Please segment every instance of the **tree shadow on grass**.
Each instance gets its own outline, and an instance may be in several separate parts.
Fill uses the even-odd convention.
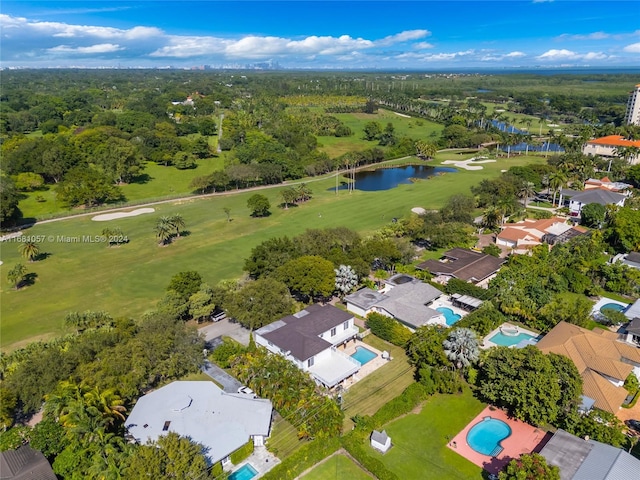
[[[35,282],[38,276],[36,272],[30,272],[32,273],[27,273],[23,278],[18,285],[18,290],[19,290],[24,287],[32,286]]]
[[[42,252],[40,253],[34,257],[34,261],[42,261],[48,258],[53,254],[49,252]]]
[[[154,179],[154,178],[149,175],[150,174],[142,173],[132,178],[130,183],[141,184],[145,184],[149,182]]]

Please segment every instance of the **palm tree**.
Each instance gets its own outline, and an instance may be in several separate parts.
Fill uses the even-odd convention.
[[[297,193],[298,197],[298,201],[300,201],[304,202],[311,198],[312,192],[310,188],[305,184],[307,183],[302,183],[298,186]]]
[[[282,197],[284,205],[285,205],[285,209],[288,209],[288,205],[296,201],[299,195],[297,191],[290,187],[281,191],[280,193]]]
[[[164,216],[159,218],[155,226],[156,236],[159,240],[159,245],[165,245],[170,243],[173,231],[173,226],[171,225],[169,217]]]
[[[567,178],[563,171],[557,171],[549,174],[549,186],[554,192],[553,201],[553,205],[556,205],[556,196],[559,191],[566,182]]]
[[[341,297],[343,297],[353,289],[358,283],[358,277],[352,267],[347,265],[340,265],[339,268],[334,270],[336,274],[335,285],[336,289],[340,292]]]
[[[444,352],[447,357],[454,365],[458,369],[469,366],[477,361],[479,357],[479,343],[476,335],[474,331],[468,328],[457,328],[451,332],[445,341],[443,342]]]
[[[38,256],[40,252],[39,246],[35,242],[29,241],[28,242],[24,242],[20,244],[18,248],[21,255],[30,262],[33,262]]]
[[[485,228],[492,229],[496,228],[500,223],[502,218],[502,214],[499,208],[495,206],[490,206],[484,211],[482,219],[482,224]]]
[[[112,427],[117,420],[124,422],[125,418],[126,409],[123,405],[123,401],[119,395],[117,395],[113,389],[108,389],[101,391],[96,388],[94,388],[84,394],[84,399],[88,406],[94,407],[104,420],[105,426]]]
[[[18,290],[21,284],[24,280],[25,275],[27,270],[25,266],[19,263],[18,263],[8,272],[7,277],[8,281],[13,284],[16,290]]]
[[[527,208],[528,200],[530,197],[534,196],[536,192],[535,189],[535,184],[531,182],[527,181],[522,183],[522,185],[518,192],[519,197],[524,199],[524,205],[525,209]]]
[[[186,225],[184,218],[179,214],[175,214],[171,216],[170,216],[168,220],[171,227],[175,229],[176,235],[178,237],[180,237],[180,229],[184,229]]]

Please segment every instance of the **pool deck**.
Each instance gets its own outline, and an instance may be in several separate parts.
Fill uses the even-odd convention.
[[[357,347],[363,347],[377,354],[377,356],[365,364],[361,366],[360,370],[354,375],[344,381],[342,386],[346,390],[359,381],[388,362],[390,360],[383,359],[381,356],[382,352],[371,346],[357,339],[355,342],[349,342],[343,347],[338,347],[342,352],[350,356],[356,352]]]
[[[224,470],[228,472],[234,472],[238,470],[248,463],[258,472],[254,478],[255,479],[259,479],[281,461],[272,454],[263,446],[259,447],[255,447],[254,452],[246,459],[236,465],[229,464],[224,467]]]
[[[495,475],[510,461],[524,453],[539,452],[551,437],[551,435],[524,422],[510,418],[505,412],[494,407],[488,406],[459,433],[447,444],[449,448],[476,465]],[[508,424],[512,431],[511,435],[499,443],[503,448],[501,453],[496,457],[480,454],[470,447],[466,440],[469,430],[487,416],[501,420]]]
[[[622,306],[626,309],[630,303],[627,303],[612,299],[605,297],[601,297],[594,305],[591,312],[591,316],[597,319],[603,316],[600,310],[604,305],[612,303]]]
[[[497,333],[503,332],[510,329],[516,329],[518,333],[522,333],[530,335],[533,337],[539,337],[540,334],[519,326],[513,325],[509,323],[504,323],[497,328],[493,330],[487,335],[483,339],[480,346],[481,349],[486,349],[499,346],[501,346],[489,340],[491,338]]]
[[[447,295],[444,295],[432,302],[428,307],[435,310],[440,307],[448,308],[452,310],[454,313],[459,315],[463,318],[470,313],[453,305]],[[431,324],[439,324],[448,327],[455,325],[455,323],[452,325],[447,325],[444,315],[440,315],[440,316],[433,320],[428,323]]]

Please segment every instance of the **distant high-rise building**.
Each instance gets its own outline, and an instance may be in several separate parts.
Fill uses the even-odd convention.
[[[635,86],[634,90],[631,94],[628,102],[627,107],[625,118],[625,123],[629,125],[636,125],[640,126],[640,84]]]

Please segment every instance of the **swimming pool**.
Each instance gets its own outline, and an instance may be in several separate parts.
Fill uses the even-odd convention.
[[[537,338],[537,337],[524,333],[519,333],[516,335],[506,335],[502,332],[498,332],[488,339],[488,340],[493,343],[500,346],[505,346],[509,347],[517,344],[524,340],[532,340]]]
[[[627,306],[615,303],[608,303],[600,307],[600,312],[604,314],[604,310],[614,310],[620,312],[624,311],[627,307]]]
[[[489,417],[485,417],[483,420],[472,427],[467,434],[467,442],[472,449],[481,454],[494,457],[500,454],[503,448],[500,444],[501,441],[507,438],[511,435],[512,431],[508,424],[500,420]]]
[[[366,348],[361,346],[358,346],[355,353],[350,356],[358,361],[363,365],[367,363],[377,357],[377,354]]]
[[[446,323],[448,326],[455,324],[461,317],[461,315],[455,313],[452,309],[445,307],[437,307],[436,310],[444,315]]]
[[[239,469],[231,474],[228,478],[231,480],[250,480],[258,474],[257,470],[250,464],[247,463]]]

